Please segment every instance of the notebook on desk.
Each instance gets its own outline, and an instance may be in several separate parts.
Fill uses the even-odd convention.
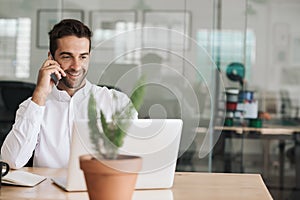
[[[141,119],[137,120],[133,120],[127,132],[127,136],[124,141],[124,145],[120,149],[119,154],[136,155],[142,156],[143,161],[143,166],[137,178],[136,189],[153,189],[168,188],[172,187],[173,183],[182,129],[182,120],[178,119]],[[62,188],[67,191],[85,191],[86,187],[84,175],[79,166],[79,156],[85,154],[89,154],[93,152],[91,144],[89,140],[89,130],[87,120],[74,121],[73,136],[71,146],[69,164],[67,177],[56,177],[52,178],[53,182]]]

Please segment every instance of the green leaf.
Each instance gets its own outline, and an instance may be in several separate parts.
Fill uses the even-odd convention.
[[[103,131],[105,134],[106,136],[109,131],[108,126],[108,125],[106,121],[105,115],[103,114],[102,110],[100,111],[101,123]]]
[[[133,105],[137,111],[139,110],[142,104],[144,99],[145,89],[145,76],[142,76],[137,82],[134,88],[134,92],[132,94],[130,98]]]
[[[99,148],[98,144],[99,140],[99,137],[101,137],[101,134],[97,126],[97,118],[96,103],[95,99],[92,93],[91,94],[89,99],[88,110],[88,116],[89,120],[88,123],[90,131],[90,138],[92,142],[94,145],[95,150],[99,152],[100,151]]]

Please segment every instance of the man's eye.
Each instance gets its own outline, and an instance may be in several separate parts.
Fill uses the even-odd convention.
[[[63,56],[60,58],[64,61],[68,61],[72,58],[69,56]]]

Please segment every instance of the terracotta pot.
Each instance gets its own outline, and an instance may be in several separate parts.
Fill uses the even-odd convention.
[[[142,158],[135,156],[129,156],[121,155],[115,160],[98,160],[90,155],[84,155],[80,157],[80,167],[84,173],[88,192],[90,200],[131,200],[134,190],[138,173],[142,166]]]

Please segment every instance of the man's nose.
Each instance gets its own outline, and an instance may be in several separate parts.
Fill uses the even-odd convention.
[[[82,67],[82,61],[80,59],[74,58],[72,64],[71,68],[76,69],[78,69]]]

